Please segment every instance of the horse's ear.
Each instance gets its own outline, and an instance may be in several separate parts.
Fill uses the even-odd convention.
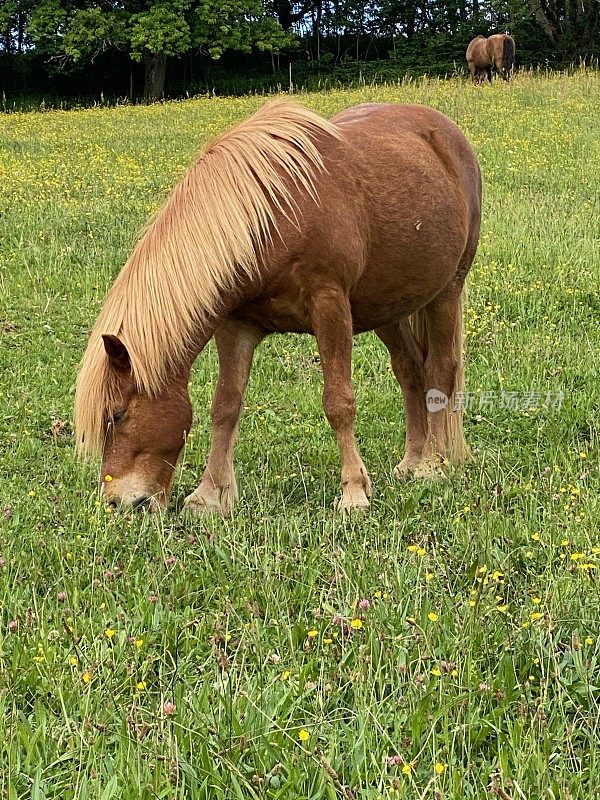
[[[129,354],[126,347],[122,341],[116,336],[108,334],[102,335],[104,347],[110,363],[112,367],[118,371],[127,372],[131,371],[131,364]]]

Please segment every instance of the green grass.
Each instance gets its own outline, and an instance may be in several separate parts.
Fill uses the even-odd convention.
[[[210,398],[217,374],[213,346],[197,360],[193,390],[197,424],[178,473],[171,513],[164,516],[108,513],[98,500],[95,468],[76,463],[70,425],[76,367],[101,301],[149,212],[158,206],[203,141],[259,106],[260,98],[200,100],[156,106],[5,116],[0,126],[0,798],[407,798],[595,798],[600,785],[599,441],[600,383],[599,74],[584,72],[568,76],[519,76],[513,84],[476,88],[459,79],[301,96],[301,100],[325,114],[369,100],[417,101],[437,106],[460,124],[478,152],[485,180],[485,212],[480,249],[472,272],[467,327],[468,388],[478,396],[465,421],[475,460],[444,484],[394,483],[391,475],[404,441],[401,399],[383,348],[371,334],[356,339],[354,373],[358,402],[357,435],[376,488],[369,516],[345,519],[331,511],[339,480],[338,454],[320,407],[321,377],[310,337],[274,336],[259,349],[248,392],[236,460],[242,500],[231,519],[185,520],[178,515],[184,496],[197,484],[208,446]],[[479,408],[478,392],[564,392],[562,408]]]

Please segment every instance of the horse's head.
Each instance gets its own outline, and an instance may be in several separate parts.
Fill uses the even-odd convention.
[[[144,506],[156,511],[166,506],[173,472],[192,422],[192,411],[187,389],[187,375],[172,381],[168,387],[155,398],[138,392],[132,372],[128,349],[117,336],[105,335],[103,339],[110,369],[117,385],[116,398],[107,410],[106,433],[102,457],[101,482],[105,498],[110,505]]]

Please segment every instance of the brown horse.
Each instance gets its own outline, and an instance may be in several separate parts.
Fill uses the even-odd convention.
[[[480,35],[469,43],[466,53],[466,57],[472,78],[474,83],[480,84],[484,82],[486,73],[490,83],[492,79],[492,73],[494,69],[505,81],[509,81],[514,66],[515,48],[514,38],[506,34],[496,34],[486,38]]]
[[[371,485],[354,436],[355,401],[351,381],[352,335],[373,329],[389,350],[393,370],[403,390],[406,418],[406,453],[395,472],[399,476],[430,474],[445,458],[460,460],[467,456],[461,413],[448,398],[463,385],[461,292],[478,244],[481,209],[481,179],[476,157],[460,130],[438,111],[416,105],[366,104],[344,111],[329,122],[308,110],[283,101],[268,104],[219,139],[194,163],[142,237],[112,287],[90,337],[78,378],[75,413],[79,450],[103,449],[101,484],[108,503],[165,507],[175,466],[193,419],[187,388],[192,363],[212,336],[216,339],[220,372],[212,407],[212,445],[200,484],[185,502],[189,511],[229,513],[238,494],[233,467],[233,448],[254,349],[271,332],[313,333],[317,339],[324,378],[323,408],[337,438],[342,457],[340,509],[367,508]]]

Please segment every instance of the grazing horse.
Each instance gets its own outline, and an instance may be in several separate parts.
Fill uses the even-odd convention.
[[[255,347],[271,332],[311,333],[316,337],[324,379],[323,406],[338,443],[341,456],[342,509],[367,508],[371,484],[354,435],[355,402],[351,379],[352,335],[373,329],[389,350],[392,368],[403,390],[406,420],[406,454],[396,469],[397,476],[428,475],[446,459],[459,461],[467,456],[461,413],[450,398],[463,386],[461,293],[478,244],[481,210],[481,177],[474,151],[458,128],[438,111],[417,105],[368,104],[350,108],[328,121],[313,112],[286,101],[270,103],[212,143],[190,168],[141,237],[110,290],[90,336],[77,379],[75,423],[79,451],[102,450],[101,483],[107,503],[158,508],[166,506],[174,468],[193,420],[187,385],[194,360],[214,335],[218,352],[219,376],[212,406],[212,443],[200,485],[185,500],[186,509],[195,512],[230,512],[237,495],[232,452]]]
[[[486,73],[490,83],[492,79],[492,71],[495,70],[505,81],[509,81],[514,64],[515,50],[514,38],[506,34],[496,34],[486,38],[480,35],[469,43],[466,53],[466,57],[472,78],[474,83],[480,84],[484,82]]]

